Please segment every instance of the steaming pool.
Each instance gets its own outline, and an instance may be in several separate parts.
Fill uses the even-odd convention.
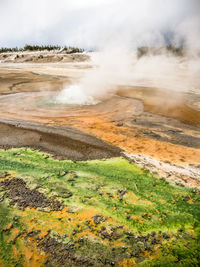
[[[41,113],[45,112],[49,111],[48,112],[52,111],[52,115],[54,112],[55,114],[65,112],[70,110],[70,109],[83,107],[83,105],[77,104],[71,103],[73,104],[65,103],[63,102],[65,101],[60,101],[58,100],[59,92],[45,91],[41,91],[39,92],[27,92],[5,95],[7,96],[0,96],[0,100],[1,108],[8,109],[6,110],[10,113],[19,111],[24,112],[33,114],[32,115]]]
[[[102,101],[95,100],[92,96],[86,96],[78,85],[71,85],[62,91],[56,91],[22,92],[0,96],[0,114],[2,114],[2,118],[9,119],[21,119],[30,121],[44,119],[67,118],[93,116],[101,116],[109,118],[122,119],[141,114],[143,110],[154,113],[179,119],[183,121],[187,121],[196,125],[200,124],[199,112],[200,110],[200,95],[190,93],[186,94],[173,92],[173,97],[172,99],[170,90],[138,86],[121,86],[116,90],[118,95],[111,96]]]
[[[140,100],[131,99],[115,96],[101,102],[96,100],[96,103],[91,105],[87,104],[86,105],[74,104],[66,104],[62,101],[58,101],[59,91],[41,91],[39,92],[26,92],[6,95],[0,96],[0,113],[4,119],[8,119],[12,118],[13,119],[34,120],[38,120],[47,118],[60,118],[88,116],[98,116],[98,115],[118,118],[130,116],[134,114],[140,114],[143,110],[143,106]]]

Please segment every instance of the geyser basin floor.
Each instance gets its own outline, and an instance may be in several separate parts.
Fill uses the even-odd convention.
[[[169,185],[166,181],[155,178],[152,174],[121,158],[80,162],[54,160],[49,155],[26,149],[14,149],[4,151],[0,149],[0,227],[1,231],[0,238],[0,265],[5,266],[46,266],[50,264],[56,266],[131,266],[135,264],[141,266],[172,266],[176,264],[190,266],[196,266],[200,263],[199,238],[199,207],[200,197],[197,191],[182,187]]]
[[[168,117],[160,116],[143,111],[143,104],[138,100],[116,97],[98,105],[90,107],[69,108],[60,106],[59,108],[39,105],[37,101],[31,101],[31,97],[44,96],[46,91],[50,91],[54,94],[55,90],[61,89],[68,84],[77,82],[87,69],[87,65],[82,66],[70,64],[18,64],[14,64],[0,64],[0,71],[1,78],[0,87],[0,93],[4,95],[11,94],[10,98],[1,101],[0,112],[0,116],[2,119],[22,121],[32,123],[50,125],[54,127],[68,126],[73,127],[96,136],[113,145],[117,146],[130,153],[143,154],[163,160],[168,160],[174,162],[196,164],[200,163],[200,157],[199,142],[200,144],[199,126],[194,126],[182,123],[178,120],[174,120],[169,117],[174,115],[167,112]],[[145,89],[132,87],[133,92],[141,92],[140,100],[144,102],[144,108],[146,111],[145,99],[158,100],[157,96],[149,90],[147,95]],[[200,112],[195,109],[195,119],[198,120],[200,116]],[[21,99],[14,94],[19,92],[22,93],[26,92]],[[182,109],[178,101],[177,110]],[[160,113],[157,107],[153,112]],[[159,93],[159,100],[162,100],[162,95]],[[155,104],[159,105],[160,101],[154,101]],[[37,92],[35,95],[31,92]],[[166,94],[164,98],[166,102]],[[51,74],[56,73],[56,75]]]

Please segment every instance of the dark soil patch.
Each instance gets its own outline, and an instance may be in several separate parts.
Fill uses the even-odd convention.
[[[116,263],[130,257],[134,257],[137,259],[142,258],[144,261],[144,251],[147,251],[153,253],[155,252],[155,246],[162,246],[162,242],[165,238],[168,242],[171,237],[168,233],[162,233],[160,230],[159,234],[155,232],[142,236],[136,236],[130,232],[123,233],[125,239],[128,246],[116,247],[115,248],[99,245],[92,243],[86,238],[80,238],[78,242],[78,248],[72,240],[66,244],[60,242],[55,238],[51,237],[48,233],[42,240],[40,240],[38,245],[45,253],[51,256],[47,259],[46,266],[112,266],[116,266]],[[102,230],[101,233],[102,239],[103,237],[107,232]],[[114,238],[112,233],[112,238]]]
[[[26,208],[27,207],[40,208],[38,207],[44,208],[48,207],[52,210],[60,210],[62,209],[62,205],[59,201],[55,200],[55,201],[49,199],[43,194],[34,189],[32,190],[27,187],[25,181],[24,181],[20,178],[16,178],[12,179],[7,179],[0,182],[0,186],[2,186],[6,191],[7,189],[7,195],[11,200],[10,205],[16,204],[20,207]]]
[[[48,266],[94,266],[94,265],[90,259],[85,256],[76,255],[76,253],[74,249],[74,244],[72,243],[64,244],[49,236],[45,237],[40,243],[40,245],[45,252],[45,253],[50,255],[52,260],[48,259],[45,265]]]

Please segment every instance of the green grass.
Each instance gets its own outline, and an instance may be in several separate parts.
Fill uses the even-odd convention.
[[[200,207],[199,205],[200,195],[192,193],[192,189],[171,185],[166,182],[155,177],[149,172],[142,170],[135,165],[122,158],[116,158],[104,160],[96,160],[83,162],[63,161],[55,160],[50,155],[47,159],[46,154],[28,149],[0,150],[0,174],[6,171],[13,173],[25,180],[31,189],[39,185],[43,186],[39,190],[49,197],[63,201],[64,205],[70,207],[88,210],[94,210],[110,219],[109,223],[104,223],[107,228],[112,220],[112,225],[122,225],[126,231],[130,231],[136,235],[146,235],[154,230],[157,234],[160,231],[169,233],[171,240],[163,240],[163,245],[158,247],[159,257],[152,258],[150,255],[143,261],[137,264],[143,266],[198,266],[199,260],[199,235]],[[28,220],[37,216],[48,224],[48,220],[57,220],[57,215],[51,215],[44,213],[36,214],[27,209],[26,218]],[[1,213],[10,212],[16,213],[17,208],[11,208],[5,205],[6,199],[1,206]],[[134,247],[133,240],[128,240],[123,235],[119,241],[130,247],[130,252]],[[126,188],[128,192],[120,201],[118,190]],[[64,223],[61,228],[69,237],[74,229],[69,227],[68,230],[64,229]],[[0,221],[0,227],[3,228],[6,223],[7,217],[2,216],[5,218]],[[104,250],[108,252],[115,243],[111,242]],[[67,198],[68,192],[72,192],[73,196]],[[76,221],[76,213],[70,216]],[[85,226],[79,222],[83,230]],[[183,232],[177,230],[182,228]],[[16,155],[19,151],[21,155]],[[101,243],[101,247],[106,245]],[[113,195],[110,199],[109,194]],[[87,248],[89,252],[90,245]],[[67,181],[73,179],[75,181]],[[187,200],[183,199],[187,196]],[[90,253],[94,253],[93,249]],[[9,247],[4,250],[9,250]],[[125,258],[130,257],[126,255]]]

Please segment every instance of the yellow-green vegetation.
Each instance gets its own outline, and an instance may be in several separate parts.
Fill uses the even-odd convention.
[[[0,266],[126,266],[200,266],[199,232],[200,208],[199,204],[200,196],[197,190],[171,185],[164,180],[156,178],[149,172],[142,169],[122,158],[118,158],[80,162],[57,160],[46,154],[24,148],[25,149],[0,150]]]

